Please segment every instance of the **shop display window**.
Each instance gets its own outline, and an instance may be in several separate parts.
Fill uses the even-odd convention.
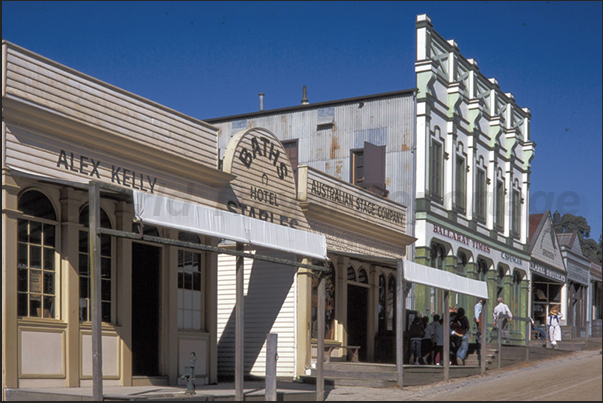
[[[17,312],[19,317],[50,318],[56,318],[59,312],[57,305],[58,285],[56,258],[56,242],[57,236],[56,213],[49,199],[42,192],[32,190],[25,193],[19,198],[18,209],[24,214],[17,222]]]
[[[178,252],[178,328],[182,330],[205,330],[204,278],[204,272],[203,255],[193,250],[179,249]],[[200,242],[198,235],[185,232],[179,232],[179,240],[187,242],[199,244]]]
[[[89,241],[89,211],[88,206],[84,206],[80,213],[79,222],[84,228],[79,230],[79,257],[78,261],[79,277],[79,318],[81,322],[86,322],[91,321],[91,290],[92,284],[90,266]],[[113,249],[111,236],[104,234],[100,236],[101,246],[100,250],[101,258],[101,317],[103,322],[112,323],[113,279],[113,262],[112,253]],[[101,207],[100,212],[100,226],[104,228],[112,229],[111,222],[106,212]]]

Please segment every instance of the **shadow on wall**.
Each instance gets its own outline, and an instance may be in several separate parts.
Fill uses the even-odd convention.
[[[287,296],[292,289],[297,268],[290,266],[255,260],[250,271],[249,283],[246,295],[244,297],[244,371],[245,375],[249,375],[257,360],[261,368],[265,367],[264,353],[260,358],[261,351],[266,339],[267,334],[271,331],[282,309],[283,317],[279,327],[293,330],[294,325],[293,321],[295,306],[293,298],[286,302]],[[233,294],[233,309],[218,343],[218,375],[222,377],[234,377],[235,359],[236,312],[234,308],[234,292]],[[259,248],[256,253],[291,260],[295,259],[294,255]],[[280,334],[278,341],[280,351],[287,335]],[[235,291],[235,270],[233,266],[233,282],[232,287]],[[283,352],[281,356],[287,354]],[[265,374],[262,369],[261,374]]]

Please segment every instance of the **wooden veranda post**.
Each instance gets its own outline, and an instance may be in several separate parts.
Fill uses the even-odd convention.
[[[102,323],[101,300],[101,258],[100,254],[101,242],[98,232],[100,225],[100,187],[97,182],[89,181],[89,248],[91,279],[91,312],[92,332],[91,336],[92,346],[93,401],[103,401],[102,368]]]
[[[235,400],[240,401],[244,400],[243,387],[244,389],[244,302],[244,256],[237,256],[236,261],[236,320],[235,343]],[[236,250],[240,252],[244,251],[244,245],[241,243],[236,243]]]
[[[326,297],[325,276],[322,272],[317,275],[319,280],[318,285],[317,296],[318,300],[317,307],[317,374],[316,397],[316,401],[324,401],[324,348],[325,326],[325,301]]]
[[[446,290],[444,292],[444,300],[443,323],[443,357],[441,357],[442,363],[444,370],[444,380],[449,382],[450,376],[450,321],[449,304],[450,292]]]
[[[405,292],[406,284],[404,280],[404,268],[402,259],[397,261],[397,276],[396,321],[396,357],[397,383],[399,388],[403,388],[403,362],[404,358],[403,351],[403,337],[405,325],[405,302],[406,294]]]
[[[483,376],[486,371],[486,356],[487,328],[486,321],[487,303],[487,299],[483,299],[482,306],[482,312],[480,324],[481,329],[480,352],[481,350],[480,359],[480,372]]]

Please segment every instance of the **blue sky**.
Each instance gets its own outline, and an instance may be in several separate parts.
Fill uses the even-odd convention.
[[[310,103],[415,88],[415,15],[426,13],[431,17],[435,30],[445,38],[456,40],[464,57],[477,59],[481,73],[498,80],[502,91],[513,93],[518,104],[531,110],[531,139],[537,144],[531,179],[531,213],[538,213],[548,209],[585,216],[592,229],[591,238],[598,240],[602,225],[602,1],[464,2],[443,1],[393,2],[27,2],[2,2],[2,38],[67,66],[196,118],[203,119],[257,111],[259,107],[258,93],[265,93],[265,110],[300,104],[303,84],[307,87]]]

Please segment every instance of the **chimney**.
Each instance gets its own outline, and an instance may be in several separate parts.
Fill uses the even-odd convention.
[[[259,94],[260,110],[261,111],[265,110],[264,109],[264,93],[259,93],[258,96]]]
[[[303,97],[301,101],[301,102],[302,105],[306,105],[310,103],[309,102],[307,98],[307,88],[305,84],[303,87]]]

